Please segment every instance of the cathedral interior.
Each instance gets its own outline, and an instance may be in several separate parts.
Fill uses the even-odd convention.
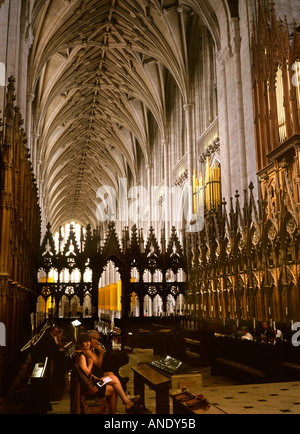
[[[220,411],[211,401],[207,408],[196,395],[203,392],[200,369],[209,369],[209,376],[221,375],[240,384],[293,384],[300,387],[300,74],[300,0],[5,0],[0,2],[0,413],[48,413],[53,400],[61,401],[62,392],[52,377],[61,378],[64,388],[80,331],[97,330],[116,374],[124,389],[143,396],[139,411],[149,406],[140,383],[146,383],[160,396],[152,412],[168,415],[170,398],[175,414]],[[59,358],[38,351],[42,339],[57,326],[63,332]],[[67,393],[70,413],[90,413],[92,406],[82,398],[82,391]],[[182,404],[170,390],[185,391],[188,374],[191,388],[196,387],[190,407]],[[128,365],[142,349],[149,358],[149,364]],[[151,374],[168,378],[157,385]],[[132,382],[120,374],[128,368],[128,377],[134,372]],[[181,371],[167,363],[180,361]],[[293,408],[300,408],[299,398],[293,398]]]

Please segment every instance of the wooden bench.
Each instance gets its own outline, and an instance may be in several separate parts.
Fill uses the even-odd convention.
[[[189,329],[185,328],[180,331],[181,335],[184,339],[185,343],[185,348],[198,355],[202,361],[209,361],[211,357],[211,352],[212,342],[214,337],[213,330],[209,328],[201,329]]]
[[[97,397],[91,398],[86,398],[81,392],[80,384],[79,380],[75,374],[71,372],[70,402],[70,414],[109,414],[109,407],[106,398],[101,398]]]
[[[212,368],[212,375],[220,373],[232,376],[236,379],[250,379],[260,382],[295,381],[300,380],[300,347],[294,347],[289,340],[284,341],[280,341],[274,345],[256,342],[246,341],[239,339],[233,339],[229,337],[220,336],[215,338],[213,355],[211,364]]]
[[[280,348],[272,345],[238,339],[233,339],[229,337],[215,337],[214,351],[211,365],[212,367],[211,374],[215,375],[219,374],[223,375],[227,375],[239,381],[260,382],[280,381],[282,377],[282,358]]]
[[[169,414],[169,399],[170,379],[167,377],[161,374],[147,364],[141,364],[138,366],[132,368],[134,375],[134,395],[140,395],[141,399],[140,400],[141,405],[145,407],[145,384],[147,385],[156,392],[156,414]]]
[[[216,358],[215,361],[215,365],[217,364],[219,368],[219,372],[221,371],[237,379],[245,378],[249,379],[250,377],[256,382],[262,382],[266,379],[264,373],[260,369],[256,368],[237,362],[228,359],[220,358]],[[216,373],[216,367],[213,372]]]
[[[200,341],[194,339],[188,338],[184,338],[186,348],[187,348],[191,351],[195,353],[200,355],[201,353],[201,346]]]
[[[299,381],[300,379],[300,365],[295,363],[287,362],[283,362],[283,365],[285,380]]]
[[[300,380],[300,347],[296,347],[292,345],[290,341],[286,341],[281,344],[282,348],[283,370],[284,380],[291,381]]]

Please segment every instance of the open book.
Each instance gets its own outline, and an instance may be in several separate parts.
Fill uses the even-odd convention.
[[[112,379],[108,376],[106,377],[105,377],[101,380],[100,380],[96,383],[98,387],[102,387],[106,384],[112,381]]]

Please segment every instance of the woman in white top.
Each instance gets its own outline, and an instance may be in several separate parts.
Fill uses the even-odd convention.
[[[242,329],[242,335],[241,339],[246,340],[254,341],[253,340],[253,336],[248,332],[248,328],[245,326],[243,326]]]

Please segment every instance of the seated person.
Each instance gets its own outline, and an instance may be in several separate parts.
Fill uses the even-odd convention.
[[[272,328],[268,323],[269,322],[265,321],[262,324],[262,326],[263,330],[260,337],[260,341],[262,342],[269,343],[273,343],[273,335],[275,332],[275,336],[276,340],[284,341],[283,340],[283,335],[282,331],[278,329],[274,330]]]
[[[239,338],[242,336],[242,332],[238,330],[238,329],[237,325],[233,325],[231,335],[230,333],[230,337],[234,339]]]
[[[59,348],[63,348],[64,346],[63,339],[64,331],[61,329],[59,329],[55,340],[56,340],[56,342],[59,347]]]
[[[57,337],[60,329],[56,325],[52,325],[45,331],[33,349],[34,356],[37,358],[46,357],[53,357],[53,358],[57,357],[59,352],[60,348],[57,341]]]
[[[61,348],[59,341],[60,337],[63,333],[63,330],[59,329],[56,325],[51,325],[43,334],[38,342],[31,348],[31,353],[34,363],[40,362],[42,360],[46,357],[48,357],[50,365],[50,371],[49,373],[50,379],[51,399],[58,400],[62,394],[65,383],[65,374],[67,370],[67,364],[63,348]]]
[[[95,375],[98,375],[96,371],[100,371],[103,375],[107,375],[116,377],[121,384],[124,390],[126,390],[126,382],[129,380],[128,377],[124,378],[120,377],[118,371],[120,364],[126,364],[129,360],[128,355],[121,351],[117,358],[112,355],[109,351],[107,353],[105,346],[101,343],[100,333],[96,330],[90,330],[88,333],[91,339],[91,357],[93,357],[94,363],[94,369]]]
[[[244,340],[248,340],[253,341],[253,336],[249,333],[248,328],[247,326],[243,326],[241,330],[242,330],[242,334],[241,339]]]
[[[115,375],[105,375],[99,370],[96,372],[102,377],[99,377],[93,374],[94,370],[94,361],[96,360],[91,349],[91,340],[89,334],[83,334],[78,337],[78,348],[75,352],[75,363],[77,362],[78,367],[82,370],[87,377],[88,381],[86,383],[90,382],[90,388],[87,387],[84,393],[86,397],[99,396],[106,397],[110,408],[110,414],[116,414],[117,404],[117,397],[120,397],[125,407],[126,413],[137,413],[138,407],[126,395],[119,381]],[[102,380],[107,376],[112,380],[104,386],[100,388],[96,385],[96,380]]]
[[[276,339],[281,340],[279,341],[283,341],[284,340],[282,331],[278,329],[276,329]]]

